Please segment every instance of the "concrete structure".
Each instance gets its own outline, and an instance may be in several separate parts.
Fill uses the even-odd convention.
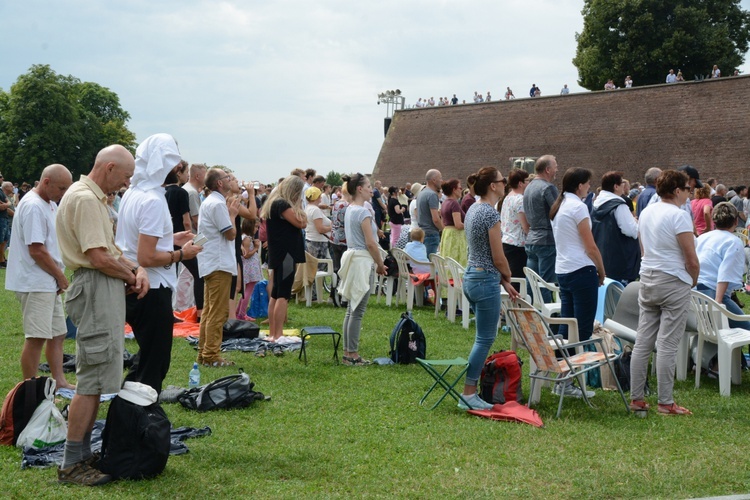
[[[591,187],[596,187],[603,173],[612,169],[622,170],[629,180],[643,183],[643,175],[649,167],[674,168],[687,163],[699,169],[702,178],[715,177],[727,185],[750,184],[750,170],[746,166],[750,151],[750,75],[695,82],[624,89],[486,103],[411,109],[396,112],[374,168],[373,177],[389,185],[403,185],[407,182],[424,182],[424,173],[431,168],[438,168],[446,180],[453,177],[463,179],[483,166],[497,166],[505,175],[510,169],[510,157],[537,157],[543,154],[555,154],[559,165],[558,184],[565,169],[575,166],[589,168],[596,173]]]

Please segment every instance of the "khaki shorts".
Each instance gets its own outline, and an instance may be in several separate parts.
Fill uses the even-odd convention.
[[[77,384],[76,393],[82,395],[93,395],[117,393],[121,389],[123,371],[124,332],[125,316],[125,288],[122,280],[107,276],[96,270],[81,268],[75,272],[66,294],[66,309],[71,319],[78,327],[76,342],[76,372]]]
[[[16,292],[16,296],[20,303],[22,308],[24,333],[26,338],[51,339],[60,335],[65,335],[67,331],[61,296],[54,292]]]

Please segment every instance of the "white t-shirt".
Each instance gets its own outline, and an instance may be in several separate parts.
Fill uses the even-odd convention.
[[[237,264],[235,253],[234,241],[227,240],[222,233],[233,228],[233,222],[230,217],[225,197],[214,190],[202,203],[199,214],[199,232],[207,238],[202,251],[198,256],[199,276],[204,277],[216,271],[224,271],[237,276]]]
[[[57,210],[57,204],[53,202],[46,203],[33,189],[25,195],[16,209],[12,227],[12,236],[10,245],[5,285],[5,289],[21,292],[56,292],[58,288],[55,278],[39,267],[29,253],[29,246],[33,243],[43,243],[57,266],[62,270],[64,267],[57,241],[57,236],[55,228],[55,218]]]
[[[571,193],[565,193],[563,201],[555,217],[551,222],[557,253],[555,267],[555,274],[567,274],[588,266],[596,265],[586,253],[584,244],[579,232],[578,226],[582,221],[587,220],[590,228],[591,222],[587,206],[577,196]]]
[[[307,216],[307,223],[305,235],[306,240],[314,242],[329,242],[328,237],[324,234],[319,233],[315,226],[315,219],[324,219],[323,222],[324,227],[326,226],[330,229],[330,223],[323,213],[323,212],[318,206],[309,204],[305,208],[305,212]]]
[[[134,188],[127,190],[119,207],[117,231],[115,241],[126,257],[134,262],[138,262],[137,254],[139,235],[144,235],[158,238],[155,249],[159,252],[168,252],[173,250],[173,228],[164,188],[154,189],[147,191]],[[173,290],[176,289],[177,276],[173,264],[168,270],[163,266],[149,267],[145,268],[148,274],[150,288],[155,289],[164,286]]]
[[[693,223],[688,213],[670,203],[661,202],[654,204],[650,204],[643,210],[639,219],[639,235],[644,253],[641,264],[641,271],[650,270],[661,271],[676,277],[692,286],[693,281],[685,266],[685,259],[681,248],[677,240],[677,235],[684,233],[693,233]]]
[[[411,222],[411,228],[419,228],[417,217],[417,197],[415,196],[413,200],[409,204],[408,211],[409,209],[409,215]]]
[[[696,252],[700,263],[700,270],[698,283],[715,290],[719,282],[725,282],[729,284],[727,293],[742,286],[745,257],[742,241],[736,235],[724,230],[713,230],[704,233],[697,238]]]

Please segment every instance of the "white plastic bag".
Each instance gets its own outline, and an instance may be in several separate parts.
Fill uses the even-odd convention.
[[[39,404],[33,414],[32,417],[24,429],[19,435],[16,446],[20,448],[29,447],[39,449],[58,444],[66,441],[67,429],[67,424],[60,412],[54,404],[55,380],[49,377],[45,386],[45,395],[46,399]]]

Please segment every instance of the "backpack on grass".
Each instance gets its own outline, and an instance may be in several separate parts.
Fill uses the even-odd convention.
[[[401,313],[401,318],[392,331],[390,338],[390,356],[393,363],[406,364],[416,363],[416,358],[426,359],[426,339],[421,328],[413,319],[410,312]]]
[[[18,383],[7,395],[3,403],[0,419],[0,444],[15,446],[21,433],[27,425],[39,404],[46,399],[45,388],[48,378],[43,376],[31,378]]]
[[[522,390],[522,362],[514,351],[500,351],[489,356],[481,372],[480,385],[480,397],[485,401],[492,404],[504,404],[510,401],[522,402],[523,397]]]
[[[242,408],[250,406],[254,401],[267,399],[262,393],[252,390],[255,384],[250,379],[249,375],[240,368],[238,374],[220,378],[203,386],[191,389],[180,395],[177,400],[186,408],[201,412],[219,409]]]
[[[116,478],[139,479],[154,477],[158,475],[165,469],[171,448],[171,424],[166,414],[157,401],[157,392],[152,388],[144,384],[127,381],[118,395],[113,399],[108,410],[105,427],[102,433],[102,454],[99,466],[101,471]]]

